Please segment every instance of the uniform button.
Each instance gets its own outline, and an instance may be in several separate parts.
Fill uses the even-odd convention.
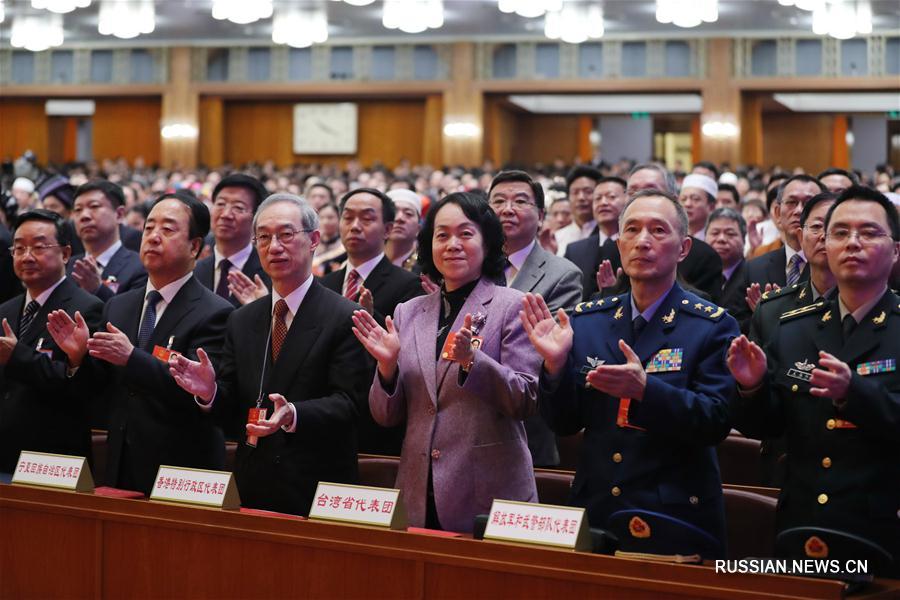
[[[434,406],[429,406],[427,411],[429,415],[434,415],[436,412]]]
[[[829,419],[826,423],[826,429],[831,430],[835,429],[836,425],[836,421],[833,419]]]
[[[441,454],[440,450],[434,448],[431,452],[431,457],[436,460],[440,458]]]
[[[831,467],[832,463],[831,459],[828,457],[824,457],[821,462],[822,466],[827,469]]]
[[[621,492],[621,490],[618,486],[614,486],[611,490],[611,494],[616,497],[620,496]]]
[[[827,503],[828,501],[828,495],[823,493],[818,496],[817,500],[819,504],[823,505]]]
[[[275,464],[279,464],[280,462],[280,456],[275,456],[273,461]]]
[[[621,463],[623,458],[621,453],[617,452],[612,455],[612,458],[613,462],[617,463]]]
[[[799,389],[797,384],[793,384],[795,385],[792,385],[791,390],[793,392],[797,392],[798,390]]]
[[[696,496],[690,496],[689,499],[690,504],[695,505],[697,505],[699,502],[699,498]]]

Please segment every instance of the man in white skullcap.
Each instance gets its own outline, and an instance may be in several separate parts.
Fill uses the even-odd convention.
[[[15,214],[20,214],[29,210],[37,207],[34,183],[30,179],[23,177],[19,177],[14,180],[11,190],[12,195],[16,203]]]
[[[689,234],[694,238],[705,241],[705,230],[709,214],[715,209],[718,186],[715,180],[705,175],[697,174],[690,174],[684,178],[679,196],[679,201],[687,213],[689,224]]]
[[[395,218],[385,246],[385,252],[389,260],[395,265],[410,271],[418,272],[417,257],[417,236],[420,230],[422,203],[421,198],[414,191],[407,189],[395,189],[386,193],[393,201],[395,208]]]

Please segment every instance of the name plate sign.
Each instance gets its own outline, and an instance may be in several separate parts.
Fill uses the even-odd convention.
[[[28,451],[22,450],[10,483],[65,489],[80,492],[93,492],[94,484],[90,469],[85,457],[72,456]]]
[[[576,550],[590,550],[589,530],[584,508],[549,505],[494,499],[484,535],[488,539],[566,548]]]
[[[309,515],[310,519],[318,519],[384,527],[392,529],[405,530],[407,525],[406,513],[399,489],[383,488],[323,482],[319,482],[311,507]]]
[[[237,510],[240,506],[240,498],[232,472],[196,469],[161,465],[159,470],[149,499],[160,501],[198,505]]]

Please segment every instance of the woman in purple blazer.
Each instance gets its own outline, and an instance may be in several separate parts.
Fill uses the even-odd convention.
[[[531,459],[522,420],[535,412],[541,359],[533,349],[518,317],[523,293],[492,283],[504,275],[503,228],[483,197],[469,193],[453,193],[440,200],[429,213],[419,237],[419,258],[424,274],[442,283],[440,291],[400,304],[384,330],[365,310],[354,313],[354,333],[379,364],[368,398],[374,420],[385,427],[407,422],[397,484],[402,490],[410,525],[471,533],[475,515],[489,512],[493,498],[536,502],[537,496]]]

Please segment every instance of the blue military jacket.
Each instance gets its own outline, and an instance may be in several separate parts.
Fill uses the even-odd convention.
[[[616,511],[633,508],[664,513],[696,525],[722,541],[723,553],[725,534],[722,489],[715,448],[729,433],[728,399],[735,384],[725,365],[726,348],[739,333],[737,322],[723,310],[675,284],[650,320],[636,344],[633,339],[630,293],[577,305],[573,313],[574,344],[562,376],[557,382],[542,378],[541,414],[558,434],[569,435],[584,428],[584,440],[571,495],[571,504],[587,507],[590,525],[605,528],[608,517]],[[623,364],[627,361],[618,346],[619,339],[625,340],[640,358],[648,374],[644,398],[630,401],[626,425],[620,417],[621,400],[584,385],[587,371],[601,360],[608,364]]]

